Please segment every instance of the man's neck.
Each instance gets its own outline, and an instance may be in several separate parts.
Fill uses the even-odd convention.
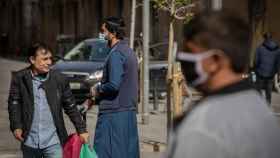
[[[37,71],[34,67],[31,67],[31,70],[32,76],[44,75],[43,76],[49,73],[41,73]]]
[[[119,39],[115,38],[114,37],[111,41],[110,46],[111,48],[120,41]]]
[[[221,89],[228,86],[232,85],[232,84],[240,82],[243,78],[242,79],[242,74],[238,74],[231,71],[226,71],[226,70],[222,72],[219,72],[221,73],[215,75],[209,82],[208,80],[208,89],[213,92]]]
[[[33,67],[31,67],[31,71],[33,76],[36,76],[40,73]]]

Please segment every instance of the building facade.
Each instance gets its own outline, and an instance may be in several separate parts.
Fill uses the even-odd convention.
[[[69,37],[77,40],[89,37],[96,37],[103,18],[109,16],[119,16],[126,17],[125,20],[129,21],[129,15],[130,1],[120,0],[2,0],[0,3],[0,16],[1,20],[0,29],[0,42],[1,54],[6,55],[9,53],[14,53],[19,49],[24,49],[28,47],[33,43],[37,41],[42,41],[49,44],[54,49],[56,48],[57,40],[64,37]]]
[[[1,20],[0,27],[0,55],[6,55],[10,53],[18,54],[37,41],[42,41],[50,45],[55,50],[57,50],[58,40],[67,37],[74,39],[76,43],[81,39],[89,37],[97,37],[101,23],[103,18],[110,16],[120,16],[124,18],[127,25],[126,29],[127,37],[129,37],[131,10],[132,0],[0,0],[0,16]],[[250,10],[252,3],[257,3],[266,4],[265,17],[265,26],[263,31],[271,31],[275,39],[277,39],[280,43],[280,31],[277,29],[280,28],[280,22],[277,17],[280,13],[280,0],[219,0],[222,9],[230,9],[235,11],[249,21],[250,21]],[[168,13],[157,10],[153,8],[153,4],[151,4],[150,37],[152,43],[160,42],[168,40],[168,23],[169,19]],[[142,29],[142,5],[141,7],[142,0],[137,0],[136,27],[135,37],[139,37]],[[175,39],[180,42],[182,39],[181,30],[183,22],[178,22],[174,25],[176,26]],[[197,0],[202,4],[204,9],[211,9],[215,0]]]

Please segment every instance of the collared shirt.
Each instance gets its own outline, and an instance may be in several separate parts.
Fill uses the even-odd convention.
[[[34,111],[32,125],[28,136],[24,144],[29,147],[43,149],[52,145],[59,144],[59,140],[54,123],[53,119],[48,102],[46,96],[45,90],[43,89],[42,84],[45,80],[47,80],[48,76],[44,79],[37,77],[33,75],[33,79],[32,81],[33,85],[34,103]]]

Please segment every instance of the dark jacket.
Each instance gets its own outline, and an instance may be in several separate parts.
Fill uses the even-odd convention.
[[[43,88],[45,89],[46,95],[57,131],[61,144],[64,144],[68,136],[65,126],[63,117],[63,113],[62,109],[64,109],[65,113],[69,116],[75,127],[78,133],[82,133],[86,132],[86,123],[82,119],[81,115],[77,110],[74,99],[67,80],[65,79],[63,75],[58,72],[51,70],[49,73],[49,77],[43,84]],[[17,72],[13,73],[10,89],[8,101],[8,110],[9,112],[10,128],[12,132],[16,129],[23,129],[23,136],[25,140],[30,130],[33,118],[34,112],[34,101],[32,79],[31,68],[26,68]]]
[[[135,54],[125,41],[120,41],[112,48],[110,53],[105,63],[103,71],[103,76],[101,84],[98,88],[100,94],[99,111],[102,113],[111,112],[115,112],[131,110],[135,110],[136,108],[138,93],[138,69],[137,58]]]
[[[256,57],[256,66],[255,64],[256,74],[260,77],[269,78],[273,78],[276,73],[277,73],[279,65],[280,49],[278,45],[273,40],[269,39],[266,39],[261,46],[257,48]]]

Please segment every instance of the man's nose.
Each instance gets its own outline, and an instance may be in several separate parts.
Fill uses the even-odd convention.
[[[46,61],[47,66],[48,65],[51,65],[52,64],[52,60],[50,59]]]

